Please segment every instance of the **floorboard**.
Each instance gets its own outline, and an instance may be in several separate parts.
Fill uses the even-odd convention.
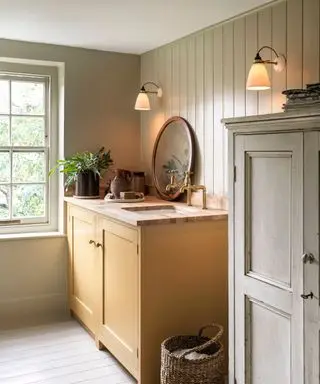
[[[97,350],[94,341],[82,327],[75,320],[62,323],[9,331],[0,332],[0,384],[74,384],[78,383],[87,384],[135,384],[136,382],[132,377],[116,360],[109,352]]]

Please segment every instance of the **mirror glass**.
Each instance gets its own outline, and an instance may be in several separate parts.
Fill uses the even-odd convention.
[[[194,159],[194,141],[193,130],[187,121],[180,117],[172,117],[164,123],[157,137],[154,148],[153,155],[153,167],[152,165],[154,183],[158,193],[163,198],[167,200],[174,200],[178,198],[180,194],[180,188],[183,182],[185,171],[193,171]],[[167,187],[173,177],[173,187]]]

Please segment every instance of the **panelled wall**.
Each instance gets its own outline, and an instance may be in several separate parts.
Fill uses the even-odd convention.
[[[155,50],[148,52],[141,57],[141,81],[155,81],[163,87],[163,98],[159,100],[151,96],[152,111],[141,113],[141,147],[143,164],[149,175],[148,182],[152,183],[150,176],[152,150],[156,136],[164,121],[171,116],[179,115],[187,119],[194,129],[197,140],[197,155],[195,181],[206,184],[209,193],[215,195],[215,205],[224,207],[227,193],[227,136],[220,120],[225,117],[261,114],[280,112],[284,99],[281,93],[283,89],[302,87],[307,83],[319,81],[319,23],[320,17],[319,0],[287,0],[273,2],[267,6],[219,25],[214,26]],[[272,84],[272,90],[260,92],[246,91],[245,87],[247,74],[257,51],[262,45],[269,45],[287,56],[287,69],[280,74],[268,68]],[[267,50],[262,52],[262,58],[267,59],[273,58]]]

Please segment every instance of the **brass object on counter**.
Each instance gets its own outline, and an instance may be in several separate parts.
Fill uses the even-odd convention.
[[[185,178],[183,183],[180,188],[180,192],[183,193],[187,190],[187,205],[191,207],[191,193],[197,191],[202,190],[202,209],[206,209],[207,208],[206,203],[206,187],[203,185],[192,185],[191,182],[191,177],[192,172],[185,172]],[[176,187],[175,176],[174,178],[174,173],[172,174],[170,184],[166,185],[166,190],[169,191]]]
[[[202,190],[202,209],[207,209],[206,196],[206,187],[203,185],[195,185],[194,187],[196,191],[201,190]]]
[[[187,205],[190,206],[191,206],[191,194],[193,190],[193,187],[191,183],[191,172],[185,172],[185,178],[181,187],[180,188],[180,192],[183,193],[186,191],[187,191]]]

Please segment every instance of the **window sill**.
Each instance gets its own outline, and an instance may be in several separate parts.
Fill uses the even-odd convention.
[[[3,240],[10,240],[29,239],[48,238],[63,238],[67,235],[61,232],[39,232],[37,233],[24,233],[6,234],[0,235],[0,241]]]

